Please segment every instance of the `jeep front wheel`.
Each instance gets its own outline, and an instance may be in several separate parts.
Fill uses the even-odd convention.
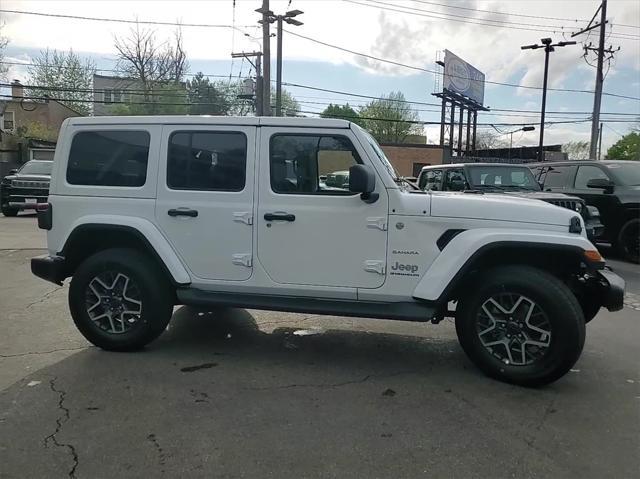
[[[83,262],[74,273],[69,292],[69,302],[72,317],[77,327],[87,340],[102,349],[116,351],[127,351],[139,349],[155,339],[164,331],[172,315],[173,302],[169,283],[163,280],[163,275],[155,263],[137,251],[129,249],[109,249],[95,254]]]
[[[469,295],[460,299],[456,319],[456,330],[461,345],[468,356],[485,374],[506,382],[527,386],[540,386],[555,381],[569,371],[579,357],[585,341],[585,321],[581,307],[574,295],[565,284],[547,272],[528,266],[509,266],[496,268],[483,274],[474,282]]]

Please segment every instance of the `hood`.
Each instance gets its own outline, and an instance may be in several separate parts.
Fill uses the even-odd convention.
[[[516,196],[526,198],[534,199],[538,199],[544,201],[556,200],[575,201],[583,201],[578,198],[574,196],[568,195],[561,193],[552,192],[536,191],[527,191],[522,190],[518,191],[502,192],[498,194],[503,194],[507,196]]]
[[[50,181],[51,177],[50,175],[43,175],[23,174],[17,173],[17,174],[10,177],[12,179],[28,181]]]
[[[524,198],[518,195],[433,192],[431,196],[431,216],[440,217],[465,218],[553,225],[568,226],[572,218],[577,215],[574,211],[563,208],[559,208],[551,204],[535,199]]]

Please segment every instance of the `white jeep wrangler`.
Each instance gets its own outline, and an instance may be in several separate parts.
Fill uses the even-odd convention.
[[[49,255],[32,259],[33,274],[58,284],[72,276],[68,300],[75,325],[89,341],[103,349],[125,351],[143,347],[165,331],[175,304],[203,306],[215,305],[435,323],[453,315],[461,346],[476,365],[490,376],[522,385],[542,385],[563,376],[579,358],[585,339],[585,323],[594,317],[601,306],[613,311],[623,308],[624,281],[610,271],[585,234],[584,223],[577,213],[535,200],[514,197],[419,191],[400,178],[374,139],[355,124],[340,120],[320,119],[200,117],[96,117],[67,119],[62,127],[55,156],[48,204],[39,205],[38,225],[47,231]],[[336,173],[348,172],[348,183],[320,181]]]

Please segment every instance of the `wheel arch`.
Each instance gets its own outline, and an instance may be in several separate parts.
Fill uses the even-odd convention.
[[[583,251],[596,249],[588,240],[580,236],[573,237],[556,235],[546,236],[544,234],[509,237],[503,233],[472,239],[473,229],[456,236],[442,251],[423,276],[413,292],[415,298],[436,302],[442,304],[457,298],[474,277],[476,272],[497,266],[515,264],[534,266],[559,276],[572,271],[577,271],[586,265]],[[554,238],[565,238],[565,242],[552,242]]]
[[[71,276],[82,261],[100,251],[111,248],[132,248],[145,254],[158,264],[172,284],[176,286],[189,284],[191,279],[175,252],[153,224],[117,224],[113,222],[92,221],[76,225],[65,240],[62,248],[57,254],[65,258],[66,274]]]

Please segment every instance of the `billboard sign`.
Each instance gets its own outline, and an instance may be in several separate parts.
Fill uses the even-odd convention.
[[[485,75],[474,67],[457,56],[448,50],[445,50],[443,87],[447,90],[462,95],[483,106],[484,92]]]

